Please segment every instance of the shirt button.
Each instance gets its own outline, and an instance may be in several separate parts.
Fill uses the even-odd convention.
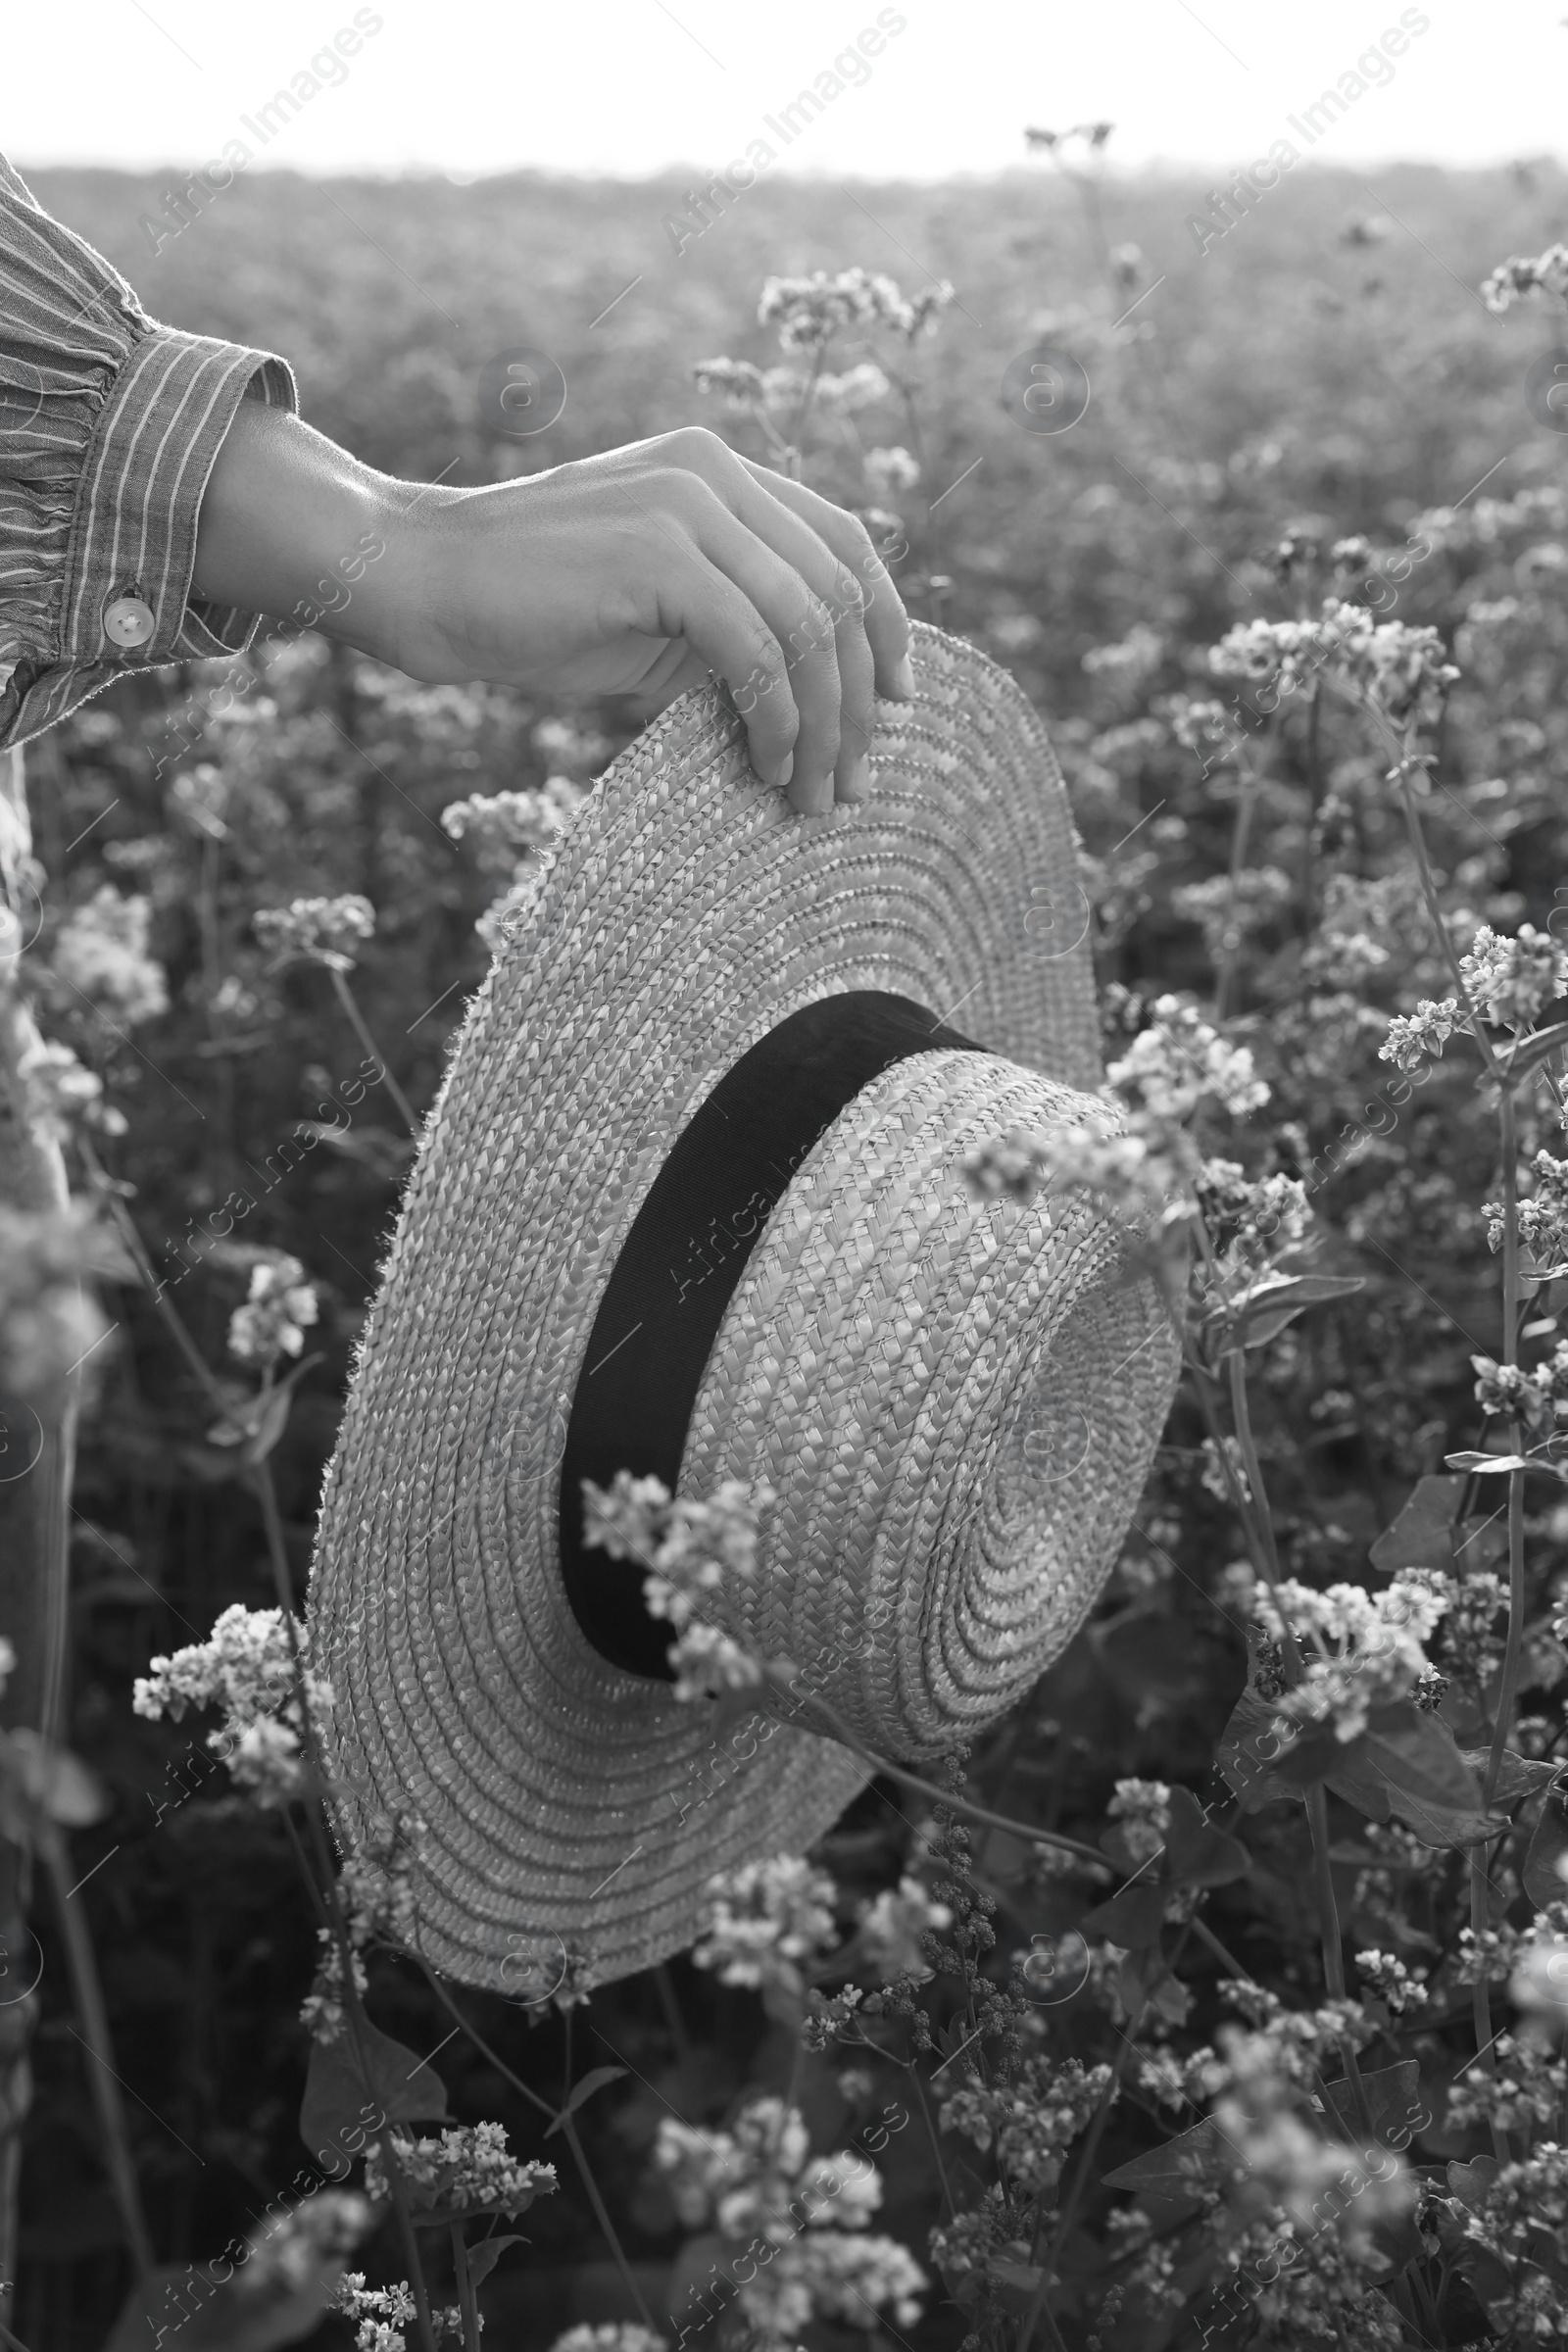
[[[115,644],[124,647],[135,647],[146,643],[154,634],[156,622],[152,608],[141,596],[128,595],[116,598],[105,607],[103,623],[106,633]]]

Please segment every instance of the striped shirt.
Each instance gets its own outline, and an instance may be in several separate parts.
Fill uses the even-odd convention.
[[[192,596],[198,516],[209,474],[238,404],[247,395],[294,412],[299,404],[291,368],[277,356],[172,328],[147,318],[130,287],[93,248],[46,215],[5,158],[0,155],[0,754],[35,736],[125,670],[243,651],[254,635],[258,617]],[[106,627],[105,612],[127,597],[151,608],[152,633],[132,648],[116,643]]]

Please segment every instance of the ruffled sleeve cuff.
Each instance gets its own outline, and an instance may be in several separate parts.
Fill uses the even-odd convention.
[[[210,472],[238,405],[247,396],[295,412],[298,394],[289,365],[275,355],[150,322],[110,265],[33,206],[12,173],[0,180],[0,285],[9,297],[0,316],[0,403],[14,412],[10,466],[0,436],[0,750],[25,742],[125,670],[243,651],[254,636],[259,617],[192,596],[198,518]],[[34,248],[52,246],[67,269],[49,281],[33,267]],[[45,311],[57,286],[60,316]]]

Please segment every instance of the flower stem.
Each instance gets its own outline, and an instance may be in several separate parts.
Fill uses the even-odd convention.
[[[474,2285],[468,2262],[463,2227],[460,2222],[454,2222],[449,2226],[463,2328],[465,2352],[480,2352],[480,2325]]]
[[[325,1757],[316,1727],[293,1610],[292,1581],[270,1465],[265,1458],[251,1471],[253,1486],[261,1502],[270,1562],[292,1665],[303,1750],[319,1788],[326,1785]],[[354,1952],[339,1894],[321,1805],[308,1796],[304,1810],[336,1950],[345,2021],[362,2083],[368,2099],[375,2096],[366,2031],[368,2024],[355,1977]],[[421,2352],[436,2352],[436,2338],[426,2283],[395,2142],[395,2129],[389,2121],[379,2144],[399,2239],[415,2301]]]
[[[328,966],[331,980],[340,1003],[368,1054],[380,1065],[389,1093],[413,1139],[417,1143],[422,1135],[420,1123],[385,1058],[379,1052],[364,1018],[346,974],[334,966]]]
[[[71,1872],[66,1844],[54,1821],[40,1820],[36,1839],[55,1892],[74,2004],[88,2060],[89,2082],[103,2138],[103,2154],[137,2276],[144,2277],[153,2269],[154,2257],[139,2192],[118,2075],[113,2065],[110,2032],[90,1937],[80,1912],[72,1908]]]
[[[1339,1916],[1333,1885],[1326,1790],[1322,1782],[1316,1782],[1306,1792],[1306,1806],[1312,1843],[1325,1983],[1330,1999],[1343,2001],[1348,1998]],[[1375,2126],[1356,2056],[1348,2038],[1340,2041],[1340,2054],[1350,2087],[1358,2127],[1369,2145],[1376,2139]]]

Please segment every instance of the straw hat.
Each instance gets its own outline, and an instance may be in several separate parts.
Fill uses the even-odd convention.
[[[692,1497],[732,1479],[767,1486],[754,1580],[728,1596],[728,1616],[763,1655],[783,1656],[874,1752],[897,1759],[939,1755],[1015,1703],[1068,1642],[1104,1582],[1161,1432],[1177,1351],[1154,1288],[1127,1259],[1119,1231],[1085,1198],[982,1203],[960,1174],[964,1155],[1011,1129],[1104,1112],[1085,901],[1063,783],[1040,724],[1013,681],[970,646],[917,626],[912,705],[881,705],[865,804],[805,818],[755,778],[734,712],[715,689],[686,695],[628,747],[592,792],[468,1008],[409,1186],[326,1480],[310,1611],[314,1655],[334,1688],[332,1740],[356,1840],[412,1817],[418,1948],[453,1977],[524,1996],[553,1949],[583,1987],[639,1970],[690,1942],[712,1872],[809,1845],[871,1775],[862,1757],[792,1717],[754,1716],[715,1741],[710,1700],[676,1701],[637,1568],[580,1546],[580,1477],[655,1472]]]

